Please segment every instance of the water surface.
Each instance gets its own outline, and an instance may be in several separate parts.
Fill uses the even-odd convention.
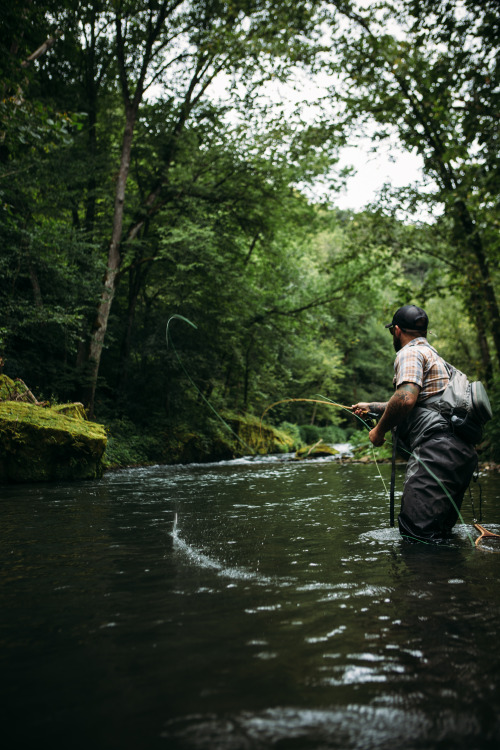
[[[408,545],[388,525],[388,499],[374,465],[347,465],[329,460],[302,462],[263,459],[209,465],[158,467],[113,472],[98,482],[2,487],[1,546],[5,563],[0,574],[2,707],[6,710],[3,733],[11,747],[51,746],[78,748],[249,750],[264,748],[327,748],[361,750],[393,748],[497,748],[500,743],[498,630],[500,554],[474,549],[470,542],[472,511],[466,500],[463,511],[468,527],[458,527],[450,546]],[[500,530],[500,504],[497,477],[483,477],[484,525],[496,532]],[[381,467],[387,483],[389,466]]]

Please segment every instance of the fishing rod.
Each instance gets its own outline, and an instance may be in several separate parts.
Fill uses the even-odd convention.
[[[279,404],[298,401],[321,403],[343,409],[355,417],[369,430],[373,428],[372,420],[377,418],[381,415],[367,411],[362,413],[371,421],[367,421],[353,411],[351,407],[339,403],[320,395],[318,399],[284,399],[274,403],[264,411],[260,422],[270,408]],[[464,527],[467,535],[472,546],[476,546],[472,537],[468,531],[466,523],[459,509],[448,490],[441,481],[419,456],[400,445],[398,449],[406,453],[409,457],[413,456],[424,468],[438,484],[450,501],[457,514],[457,516]],[[387,488],[378,464],[373,444],[371,445],[374,461],[381,479],[383,483],[386,494]],[[391,526],[394,526],[394,511],[391,504]],[[394,448],[394,444],[390,441],[385,442]]]
[[[346,411],[352,416],[356,417],[369,431],[373,426],[373,422],[379,415],[373,412],[367,411],[363,413],[366,418],[366,420],[354,412],[351,407],[338,403],[327,397],[319,395],[319,398],[291,398],[283,399],[272,404],[265,409],[261,416],[260,425],[262,434],[262,421],[266,413],[273,407],[283,403],[299,402],[318,403],[336,407]],[[384,487],[385,492],[387,493],[387,487],[376,458],[375,449],[372,443],[371,446],[374,462],[377,468],[378,473]]]
[[[170,342],[178,363],[191,384],[202,399],[219,420],[252,455],[257,454],[231,427],[220,415],[194,382],[184,366],[176,350],[169,332],[170,322],[175,319],[185,322],[197,330],[197,326],[187,318],[178,314],[174,314],[169,318],[166,328],[166,337],[167,349]],[[262,414],[260,422],[260,429],[262,437],[262,421],[265,414],[272,408],[280,404],[298,402],[318,403],[342,409],[355,417],[370,431],[373,427],[373,421],[378,418],[379,414],[369,411],[363,412],[364,419],[353,411],[352,407],[336,402],[324,396],[319,395],[319,398],[292,398],[282,399],[268,406]],[[414,453],[407,450],[399,445],[399,449],[416,459],[434,479],[445,493],[452,504],[460,520],[464,527],[472,545],[481,548],[480,541],[485,538],[500,538],[500,535],[487,531],[474,520],[474,527],[482,533],[475,543],[467,530],[465,522],[455,502],[447,489],[440,480],[430,469],[423,460]],[[383,484],[387,494],[387,488],[378,464],[373,443],[371,445],[374,461]],[[393,525],[393,513],[391,509],[391,525]],[[390,441],[386,441],[388,445],[393,445]]]
[[[366,421],[352,411],[352,407],[347,406],[336,402],[321,395],[319,398],[286,398],[273,403],[264,410],[261,417],[261,425],[264,416],[270,409],[282,403],[299,402],[305,402],[325,404],[329,406],[335,406],[349,412],[353,416],[359,419],[368,429],[372,428],[371,420],[375,420],[379,415],[377,413],[368,411],[364,412],[364,414],[370,421]]]

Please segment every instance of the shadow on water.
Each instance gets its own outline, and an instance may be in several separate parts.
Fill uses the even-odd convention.
[[[464,528],[458,528],[450,546],[409,545],[387,524],[388,505],[384,487],[372,466],[264,460],[198,466],[156,467],[118,472],[97,483],[3,488],[1,538],[6,563],[1,572],[2,703],[7,717],[4,734],[13,748],[49,741],[55,747],[200,749],[321,748],[363,750],[393,748],[497,748],[500,735],[498,712],[498,556],[473,549]],[[500,519],[500,510],[494,477],[485,477],[483,489],[491,519]]]

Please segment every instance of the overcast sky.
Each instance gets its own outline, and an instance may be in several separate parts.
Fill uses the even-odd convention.
[[[352,165],[356,170],[356,174],[347,181],[346,189],[332,200],[338,208],[358,210],[375,199],[377,193],[387,182],[393,187],[402,187],[422,178],[421,167],[422,163],[421,158],[397,149],[394,144],[378,144],[376,151],[371,151],[371,144],[367,142],[363,146],[344,148],[341,153],[340,167]]]

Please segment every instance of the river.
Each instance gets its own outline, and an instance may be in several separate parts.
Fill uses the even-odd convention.
[[[449,546],[412,545],[401,540],[396,529],[389,527],[387,490],[374,465],[349,464],[327,459],[296,462],[283,457],[203,465],[155,467],[117,471],[96,482],[1,486],[1,669],[4,748],[34,747],[139,750],[258,750],[266,748],[359,750],[494,749],[500,745],[499,585],[500,557],[493,549],[476,550],[470,502],[464,500],[463,518]],[[500,490],[497,474],[482,476],[484,526],[500,531]],[[390,466],[381,466],[382,477],[388,485]]]

